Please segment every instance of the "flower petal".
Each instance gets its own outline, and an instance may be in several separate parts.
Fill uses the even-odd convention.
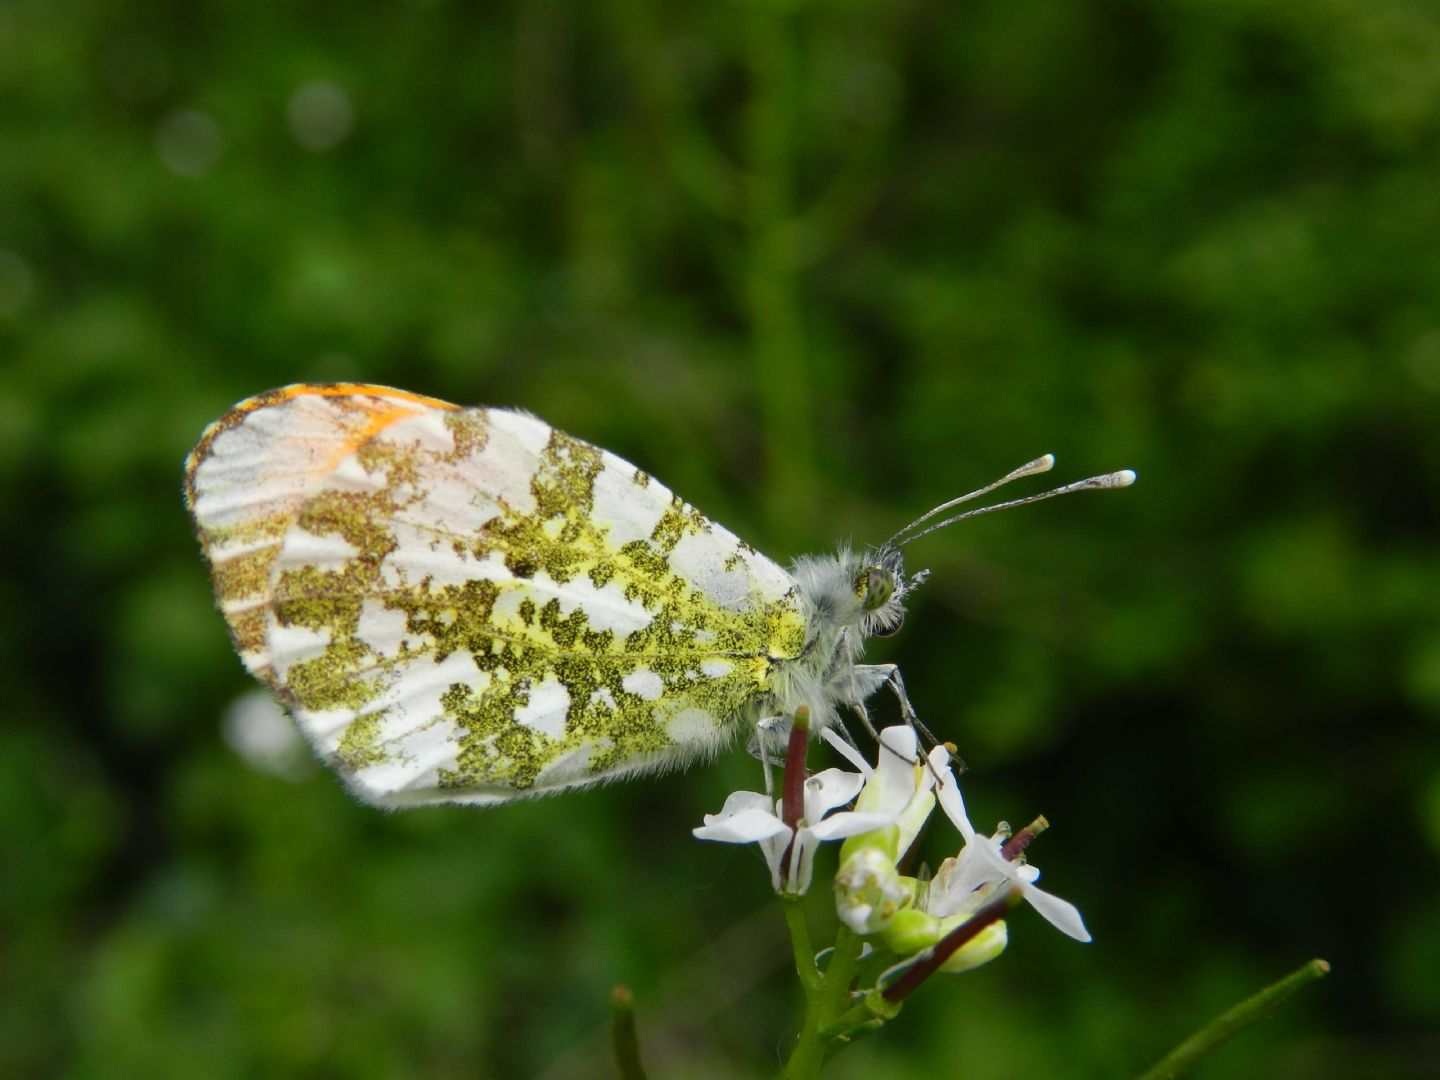
[[[788,834],[791,830],[767,809],[747,808],[731,814],[705,815],[704,826],[691,830],[697,839],[737,843],[750,843],[760,841],[783,833]]]
[[[791,832],[787,827],[783,834],[776,834],[760,841],[761,850],[771,874],[772,886],[777,893],[786,890],[786,883],[781,880],[781,862],[785,852],[791,845]],[[796,858],[792,853],[792,859]]]
[[[747,809],[760,809],[769,812],[771,805],[770,797],[758,792],[742,790],[730,793],[727,797],[718,817],[726,817]]]
[[[804,817],[808,823],[816,823],[832,810],[844,805],[853,800],[864,784],[864,776],[832,768],[818,773],[806,780],[804,790]]]
[[[958,784],[951,769],[947,766],[940,773],[940,783],[937,795],[941,807],[962,835],[968,846],[975,838],[976,831],[968,818]]]
[[[923,786],[927,790],[946,774],[951,773],[951,757],[950,752],[945,746],[937,745],[932,748],[927,757],[928,764],[924,771],[925,775],[922,779]]]
[[[1093,939],[1085,926],[1078,910],[1074,905],[1033,885],[1027,884],[1021,887],[1024,898],[1048,921],[1062,932],[1081,942],[1088,942]]]
[[[917,739],[914,730],[907,725],[895,725],[880,731],[877,764],[871,783],[879,787],[875,801],[867,808],[897,816],[902,813],[917,790]]]
[[[818,844],[812,834],[807,834],[809,830],[802,830],[793,852],[787,891],[797,894],[807,893],[813,877],[814,854]]]
[[[826,841],[858,835],[887,827],[893,823],[893,817],[884,814],[857,812],[842,812],[833,815],[811,826],[804,827],[801,831],[820,841]]]

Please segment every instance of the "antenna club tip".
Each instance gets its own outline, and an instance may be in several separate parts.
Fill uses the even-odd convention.
[[[1036,460],[1035,464],[1037,472],[1044,471],[1049,471],[1056,464],[1056,459],[1054,453],[1046,453]]]
[[[1124,469],[1113,474],[1114,480],[1114,485],[1118,487],[1127,487],[1135,483],[1137,476],[1136,471],[1129,469]]]

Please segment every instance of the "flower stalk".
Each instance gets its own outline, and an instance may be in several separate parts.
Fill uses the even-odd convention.
[[[1313,959],[1302,967],[1227,1010],[1173,1049],[1155,1065],[1141,1075],[1137,1080],[1171,1080],[1186,1073],[1198,1062],[1247,1027],[1266,1016],[1296,992],[1330,972],[1330,964],[1322,959]]]
[[[647,1080],[641,1059],[633,1005],[633,995],[626,985],[616,985],[611,992],[612,1015],[611,1020],[611,1038],[613,1055],[618,1075],[624,1080]]]

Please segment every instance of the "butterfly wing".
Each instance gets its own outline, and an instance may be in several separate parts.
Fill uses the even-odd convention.
[[[256,637],[249,603],[262,611],[263,644],[246,658],[289,707],[312,742],[363,799],[385,805],[496,801],[689,762],[727,744],[748,701],[770,689],[773,666],[800,654],[806,629],[791,576],[631,465],[524,414],[496,409],[465,409],[373,387],[316,401],[293,388],[288,396],[248,410],[229,430],[243,431],[268,409],[299,414],[268,419],[234,446],[243,457],[277,430],[284,441],[249,473],[266,477],[245,500],[206,499],[215,478],[240,475],[225,440],[216,437],[194,471],[194,504],[221,600],[243,652]],[[236,526],[264,535],[265,583],[233,571]],[[324,412],[342,418],[311,449],[305,434],[324,425]]]
[[[248,399],[211,424],[187,459],[185,468],[187,504],[197,525],[197,533],[211,570],[218,602],[243,663],[258,678],[274,686],[266,642],[266,619],[272,597],[272,570],[283,540],[303,505],[338,464],[380,430],[416,413],[457,408],[444,402],[388,388],[347,384],[288,386]]]

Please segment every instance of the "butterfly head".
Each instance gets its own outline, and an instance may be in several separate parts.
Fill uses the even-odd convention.
[[[905,615],[904,598],[929,575],[927,570],[906,578],[903,555],[898,547],[885,545],[864,554],[852,584],[859,604],[859,629],[864,636],[889,637],[900,630]]]

